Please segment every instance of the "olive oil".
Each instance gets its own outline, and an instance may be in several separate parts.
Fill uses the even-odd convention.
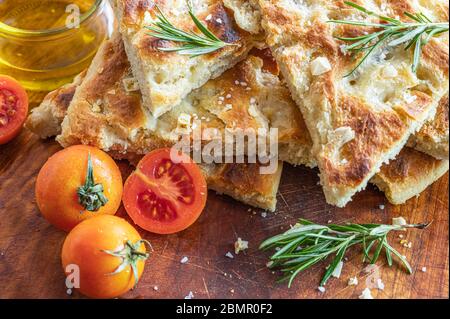
[[[70,81],[79,73],[88,67],[99,46],[112,31],[113,14],[107,0],[0,0],[0,73],[9,75],[17,79],[29,90],[36,91],[46,91],[53,90]]]

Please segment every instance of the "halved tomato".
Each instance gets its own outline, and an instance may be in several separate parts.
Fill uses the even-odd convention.
[[[28,97],[24,88],[14,79],[8,76],[0,75],[0,145],[4,144],[8,142],[18,135],[26,119],[28,112]]]
[[[171,160],[171,148],[166,148],[154,151],[148,154],[139,162],[136,171],[132,173],[125,183],[123,199],[124,206],[128,214],[137,225],[150,232],[161,234],[169,234],[178,232],[187,228],[196,221],[205,207],[207,196],[207,189],[206,182],[197,164],[188,156],[184,154],[178,154],[177,159]]]

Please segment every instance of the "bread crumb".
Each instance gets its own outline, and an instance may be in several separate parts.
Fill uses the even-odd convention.
[[[248,249],[248,241],[243,240],[239,237],[235,243],[234,245],[235,249],[235,254],[239,254],[239,252],[243,251],[247,249]]]
[[[394,217],[396,218],[392,218],[392,225],[403,226],[403,225],[407,225],[407,223],[405,219],[406,218],[400,217]]]
[[[423,267],[422,266],[421,271],[425,273],[427,270],[427,268],[426,267]]]
[[[181,264],[186,264],[188,261],[189,260],[188,257],[184,256],[180,261]]]
[[[358,285],[358,280],[356,276],[354,277],[349,278],[347,285],[350,286],[354,286]]]
[[[158,286],[154,286],[153,289],[156,291],[158,291],[159,287],[158,289]]]

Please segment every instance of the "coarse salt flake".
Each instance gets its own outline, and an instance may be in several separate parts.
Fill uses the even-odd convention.
[[[319,57],[317,58],[311,62],[311,73],[314,77],[315,76],[321,75],[328,72],[332,69],[331,65],[329,61],[326,57]]]
[[[362,292],[362,293],[359,297],[359,299],[374,299],[369,288],[365,288]]]

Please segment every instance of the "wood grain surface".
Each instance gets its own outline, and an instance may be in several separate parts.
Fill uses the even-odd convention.
[[[372,280],[378,273],[385,285],[385,290],[371,289],[375,298],[449,298],[449,284],[448,174],[428,188],[420,197],[409,200],[405,205],[391,206],[381,193],[372,186],[356,196],[346,208],[340,209],[327,205],[318,182],[317,171],[304,168],[286,165],[283,175],[278,197],[278,210],[263,217],[260,210],[252,209],[229,198],[210,192],[206,209],[198,221],[186,231],[175,235],[159,236],[140,230],[141,235],[152,243],[154,251],[147,262],[144,274],[137,288],[122,298],[184,298],[191,290],[195,298],[358,298],[364,288],[373,284]],[[71,295],[67,295],[60,258],[60,251],[66,234],[49,225],[40,214],[35,203],[34,186],[37,174],[49,156],[62,148],[52,140],[42,141],[27,130],[23,130],[20,136],[8,144],[0,147],[0,298],[84,298],[76,292]],[[267,270],[268,254],[257,249],[260,242],[266,238],[284,231],[299,218],[306,218],[319,223],[350,221],[368,223],[391,223],[391,218],[401,216],[411,223],[434,221],[427,230],[410,230],[404,234],[406,239],[412,243],[412,248],[401,247],[398,232],[390,237],[392,244],[408,258],[415,272],[410,276],[397,263],[390,269],[381,258],[374,274],[366,274],[359,249],[350,250],[340,279],[333,278],[327,284],[325,293],[318,292],[317,287],[327,263],[321,263],[301,274],[289,290],[285,284],[276,284],[277,274]],[[224,256],[228,251],[233,252],[233,245],[238,236],[249,241],[249,249],[231,259]],[[358,286],[347,286],[347,280],[356,275],[359,280]],[[125,175],[131,170],[127,163],[119,163]],[[34,94],[30,97],[35,104],[42,98],[43,94]],[[179,263],[184,256],[189,258],[188,264]],[[121,208],[117,215],[127,218]],[[426,266],[426,273],[420,270]]]

